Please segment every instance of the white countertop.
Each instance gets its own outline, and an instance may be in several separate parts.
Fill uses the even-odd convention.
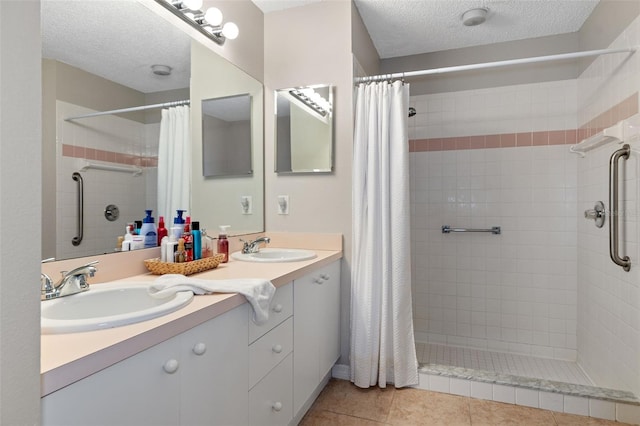
[[[46,395],[118,362],[226,312],[246,302],[243,296],[234,293],[195,296],[190,304],[168,315],[134,324],[108,329],[77,333],[41,335],[41,397]],[[280,263],[259,263],[236,261],[232,259],[213,270],[193,275],[192,277],[211,279],[261,278],[268,279],[277,287],[284,285],[342,257],[341,250],[314,250],[317,254],[316,258],[307,261]],[[153,281],[157,276],[148,274],[134,276],[113,282],[144,282]]]

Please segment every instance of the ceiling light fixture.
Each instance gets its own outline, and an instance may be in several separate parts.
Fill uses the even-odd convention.
[[[467,26],[476,26],[481,24],[485,22],[487,17],[488,12],[488,8],[474,8],[468,10],[462,14],[461,18],[464,25]]]
[[[203,2],[202,0],[154,0],[178,17],[218,44],[223,45],[227,39],[234,39],[238,37],[239,33],[239,28],[234,22],[228,22],[222,25],[223,19],[222,11],[214,7],[208,8],[204,13],[201,9]]]

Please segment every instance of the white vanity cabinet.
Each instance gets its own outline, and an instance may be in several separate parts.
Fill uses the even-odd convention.
[[[336,261],[300,279],[295,280],[294,291],[294,377],[293,383],[294,393],[294,413],[299,413],[310,404],[309,399],[325,376],[332,368],[340,353],[339,343],[340,311],[340,261]]]
[[[293,417],[292,359],[294,318],[292,317],[293,311],[293,286],[292,283],[279,287],[272,301],[269,322],[258,326],[251,322],[249,329],[249,424],[264,426],[286,425],[290,423]]]
[[[245,304],[196,327],[44,397],[42,401],[42,425],[133,425],[140,426],[147,425],[248,424],[247,363],[248,305]]]

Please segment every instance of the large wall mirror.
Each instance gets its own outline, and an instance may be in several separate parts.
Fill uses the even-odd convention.
[[[333,171],[333,88],[329,85],[314,85],[302,87],[282,89],[276,91],[276,146],[275,171],[279,173],[308,173],[329,172]]]
[[[64,259],[110,253],[116,248],[118,236],[124,235],[126,224],[143,218],[146,209],[152,209],[157,224],[158,194],[165,190],[157,187],[158,144],[161,125],[161,108],[70,120],[66,118],[98,112],[178,101],[190,101],[190,128],[192,177],[185,176],[185,182],[192,180],[188,215],[201,222],[201,226],[215,231],[220,224],[232,225],[231,234],[264,231],[263,196],[263,143],[262,122],[263,100],[261,83],[209,49],[193,40],[186,33],[141,1],[117,1],[111,2],[60,0],[42,0],[43,80],[43,189],[42,258]],[[251,98],[251,147],[249,155],[253,172],[249,179],[220,179],[212,186],[204,180],[202,168],[202,100],[235,96],[248,94]],[[76,246],[72,242],[78,234],[78,182],[71,176],[77,172],[83,177],[84,201],[82,242]],[[242,197],[252,197],[252,215],[243,214]],[[173,214],[165,214],[165,223],[169,228]],[[215,84],[202,84],[205,79],[217,79]]]

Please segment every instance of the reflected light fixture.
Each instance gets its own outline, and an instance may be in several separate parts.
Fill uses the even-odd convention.
[[[228,22],[222,25],[223,19],[223,15],[221,11],[214,7],[210,7],[204,13],[201,9],[203,5],[203,0],[154,0],[178,17],[218,44],[223,45],[227,39],[234,39],[238,37],[239,33],[239,28],[234,22]]]
[[[322,116],[323,117],[331,113],[331,103],[311,88],[304,88],[300,89],[293,89],[288,92],[295,98],[299,100]]]

